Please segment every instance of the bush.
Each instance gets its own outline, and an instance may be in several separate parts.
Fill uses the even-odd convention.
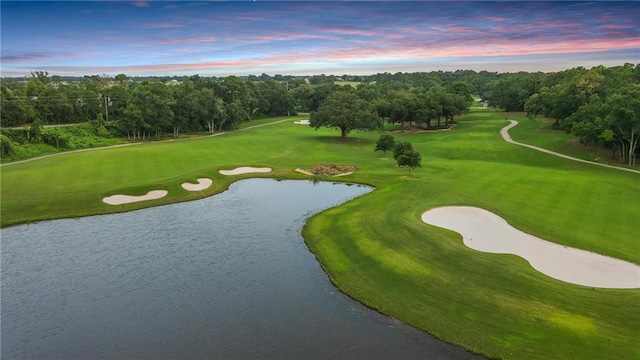
[[[386,154],[387,151],[394,149],[395,145],[395,140],[393,136],[386,134],[385,135],[381,135],[379,139],[377,141],[375,151],[382,150]]]
[[[33,143],[37,143],[41,142],[41,139],[43,130],[43,126],[41,121],[39,120],[35,120],[31,125],[28,131],[28,138],[29,142]]]
[[[0,156],[3,157],[9,156],[13,154],[15,152],[14,145],[10,138],[4,134],[0,134]]]
[[[16,143],[26,143],[28,140],[27,129],[14,129],[2,128],[2,135],[6,136],[11,140]]]
[[[53,146],[59,149],[67,149],[69,146],[69,141],[68,137],[54,131],[44,130],[41,136],[43,143]]]

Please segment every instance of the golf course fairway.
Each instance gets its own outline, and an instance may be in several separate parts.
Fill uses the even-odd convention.
[[[313,216],[302,229],[305,241],[336,285],[348,295],[377,310],[430,333],[446,341],[491,358],[522,359],[640,359],[640,310],[640,289],[601,289],[569,284],[541,274],[518,256],[476,252],[463,244],[460,234],[424,223],[420,215],[435,207],[463,205],[478,207],[494,213],[522,231],[556,243],[640,264],[640,175],[571,161],[505,142],[499,132],[508,122],[503,113],[482,112],[465,115],[451,131],[428,133],[392,133],[397,141],[410,141],[422,157],[422,167],[411,171],[396,166],[390,155],[373,151],[380,132],[353,132],[343,140],[336,129],[313,129],[293,123],[308,116],[273,119],[274,124],[215,136],[65,154],[17,164],[4,164],[1,169],[1,196],[2,226],[65,217],[74,217],[125,211],[200,198],[224,191],[231,182],[248,177],[306,179],[311,177],[294,171],[298,168],[312,168],[320,164],[353,165],[359,170],[342,178],[316,177],[321,180],[361,183],[376,187],[374,192]],[[169,191],[164,198],[121,205],[106,205],[101,199],[116,194],[143,195],[156,188]],[[271,172],[224,176],[218,171],[242,167],[271,168]],[[201,191],[187,191],[180,184],[202,178],[212,179],[212,185]],[[527,128],[526,118],[517,120]]]

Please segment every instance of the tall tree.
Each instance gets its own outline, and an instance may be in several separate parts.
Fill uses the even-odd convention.
[[[259,97],[263,104],[261,111],[262,115],[273,116],[278,116],[289,115],[294,108],[294,102],[293,98],[286,88],[286,84],[276,82],[272,80],[259,83],[256,86]]]
[[[636,153],[640,137],[640,84],[633,84],[622,88],[620,92],[609,97],[606,102],[606,106],[609,112],[605,120],[612,131],[620,147],[621,160],[629,165],[635,165]]]
[[[357,97],[354,91],[335,91],[329,95],[317,112],[311,113],[310,125],[316,129],[322,127],[337,128],[341,130],[341,137],[344,138],[354,129],[363,130],[372,130],[381,128],[382,124],[376,112],[363,100]]]
[[[26,97],[23,91],[11,89],[3,84],[0,88],[0,124],[3,126],[17,126],[31,123],[37,119],[36,111],[32,104]]]

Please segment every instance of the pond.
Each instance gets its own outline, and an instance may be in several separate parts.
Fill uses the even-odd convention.
[[[340,293],[332,284],[304,243],[300,233],[305,219],[315,213],[371,191],[370,187],[322,182],[249,179],[233,183],[225,193],[199,200],[124,213],[43,222],[2,229],[2,267],[1,350],[3,359],[21,358],[60,359],[152,358],[156,359],[195,358],[253,359],[262,358],[300,359],[304,358],[387,359],[396,358],[470,359],[476,356],[371,310]]]

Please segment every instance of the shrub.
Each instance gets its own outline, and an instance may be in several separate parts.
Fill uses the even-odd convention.
[[[395,140],[393,136],[392,135],[384,134],[386,135],[381,135],[379,139],[377,141],[375,151],[382,150],[386,154],[387,151],[394,149],[395,145]]]
[[[15,151],[14,149],[14,145],[11,139],[7,136],[3,134],[0,134],[0,156],[4,157],[12,155]]]

